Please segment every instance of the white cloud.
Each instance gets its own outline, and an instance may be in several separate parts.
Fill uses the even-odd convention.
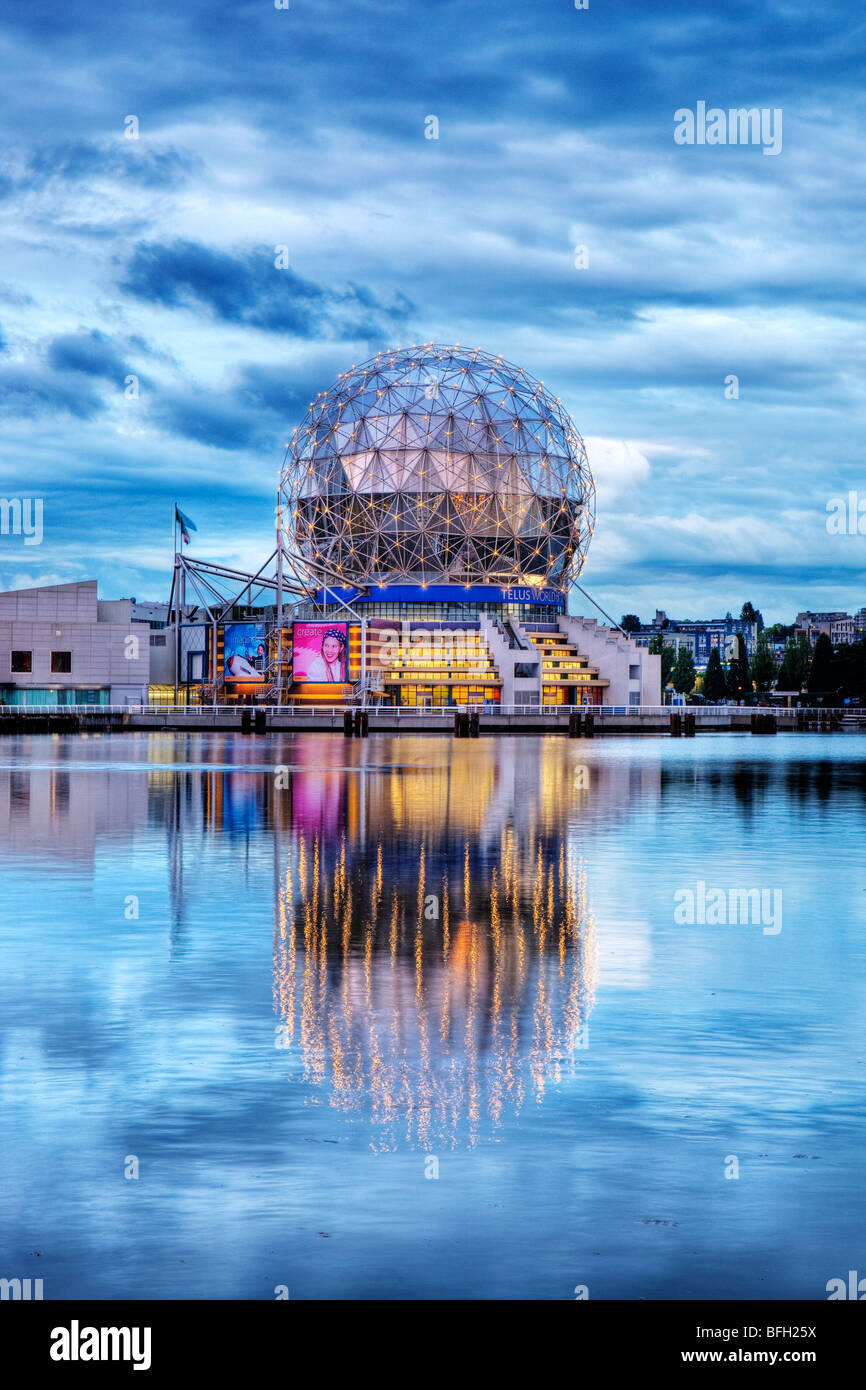
[[[649,478],[651,467],[649,459],[633,441],[590,436],[584,438],[591,470],[595,481],[600,503],[608,503]]]

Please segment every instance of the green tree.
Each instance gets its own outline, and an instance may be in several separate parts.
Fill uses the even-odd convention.
[[[841,697],[857,697],[862,699],[866,691],[866,643],[861,641],[851,644],[841,644],[837,649],[833,660],[831,689]]]
[[[741,621],[752,622],[757,623],[758,632],[763,631],[764,623],[761,611],[754,608],[751,602],[745,602],[742,607],[740,617]]]
[[[691,651],[685,646],[680,646],[672,669],[672,681],[675,689],[679,694],[688,695],[694,688],[696,676],[696,670],[694,660]]]
[[[670,681],[675,658],[675,650],[673,645],[664,641],[663,635],[660,631],[649,641],[648,652],[661,656],[661,686],[663,692]]]
[[[624,631],[630,633],[638,631],[641,625],[641,620],[636,614],[624,614],[621,619],[620,626]]]
[[[751,690],[751,684],[749,678],[749,664],[746,655],[745,642],[741,635],[737,634],[733,639],[732,653],[728,668],[727,681],[727,693],[729,698],[736,701],[746,699]]]
[[[776,661],[765,632],[761,632],[758,637],[750,665],[749,674],[759,696],[767,695],[776,677],[777,669]]]
[[[801,632],[788,639],[776,682],[777,689],[781,691],[800,692],[805,684],[809,669],[811,657],[808,640],[805,634]]]
[[[810,693],[828,694],[835,689],[836,683],[832,675],[833,657],[833,646],[827,633],[821,632],[817,637],[808,678],[807,688]]]
[[[702,693],[706,701],[715,703],[724,698],[726,691],[726,681],[725,672],[720,659],[718,648],[712,647],[702,685]]]

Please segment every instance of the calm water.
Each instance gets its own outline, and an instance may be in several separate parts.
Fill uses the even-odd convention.
[[[43,1277],[45,1298],[271,1298],[282,1284],[293,1298],[571,1298],[585,1284],[591,1298],[824,1298],[827,1280],[864,1265],[864,1004],[866,1000],[866,737],[709,735],[693,740],[520,738],[458,742],[441,737],[159,735],[4,739],[0,745],[0,961],[0,1276]],[[765,913],[745,922],[680,924],[674,914],[701,881],[711,891],[763,889]]]

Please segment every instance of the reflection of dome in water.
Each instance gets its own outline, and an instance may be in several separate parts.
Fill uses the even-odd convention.
[[[583,1046],[595,979],[595,939],[581,872],[564,845],[539,837],[527,846],[510,827],[503,829],[498,852],[481,868],[467,841],[463,865],[448,872],[448,860],[421,843],[414,863],[392,866],[381,842],[351,866],[344,843],[327,855],[318,839],[296,841],[280,893],[275,955],[275,1005],[279,1019],[278,1044],[297,1053],[305,1082],[326,1089],[333,1107],[371,1117],[376,1148],[470,1146],[494,1132],[506,1112],[518,1113],[527,1100],[541,1101],[547,1084],[572,1069]]]
[[[401,579],[507,584],[532,581],[565,585],[571,573],[579,573],[593,527],[594,487],[583,443],[566,410],[525,372],[479,350],[429,345],[383,354],[344,374],[314,401],[287,450],[281,482],[291,546],[315,576],[339,583],[385,583]]]

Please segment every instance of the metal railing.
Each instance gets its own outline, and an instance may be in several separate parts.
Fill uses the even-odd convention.
[[[690,712],[701,718],[729,719],[732,715],[773,714],[778,720],[796,723],[798,719],[815,720],[854,718],[866,722],[866,707],[810,707],[790,708],[777,706],[735,705],[698,706],[622,705],[504,704],[463,703],[459,705],[370,706],[367,711],[371,719],[384,716],[406,719],[435,716],[450,720],[456,712],[476,712],[480,715],[555,716],[567,718],[576,711],[597,718],[668,717],[673,713]],[[244,713],[252,715],[261,710],[270,715],[292,718],[327,715],[341,718],[349,704],[317,706],[277,704],[235,705],[206,703],[185,705],[128,703],[121,705],[0,705],[0,719],[27,716],[86,716],[97,719],[107,716],[181,714],[196,718],[233,716],[240,720]]]

